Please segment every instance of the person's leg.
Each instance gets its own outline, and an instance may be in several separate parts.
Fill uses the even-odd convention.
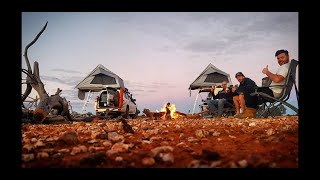
[[[244,104],[246,108],[250,108],[248,107],[256,109],[257,107],[257,102],[258,104],[257,100],[258,102],[257,96],[251,96],[250,93],[244,93],[243,95],[243,99],[245,103],[246,104]]]
[[[240,108],[242,109],[242,113],[244,113],[246,109],[246,103],[244,94],[239,94]]]
[[[236,110],[236,114],[239,114],[240,112],[239,96],[233,96],[233,102]]]
[[[218,116],[221,117],[223,112],[224,104],[226,103],[226,99],[219,99],[218,102]]]
[[[208,100],[207,102],[208,108],[211,113],[217,113],[217,109],[215,105],[218,103],[217,100]]]
[[[275,96],[273,92],[270,88],[266,87],[262,88],[260,88],[256,91],[261,92],[267,94],[272,97],[276,97]],[[261,97],[257,97],[257,105],[260,105],[267,101],[268,100],[266,100],[260,96]]]
[[[259,87],[258,92],[262,92],[271,96],[272,97],[274,97],[274,93],[273,92],[270,88],[266,87],[264,88],[260,88]]]
[[[256,96],[252,96],[248,93],[244,93],[246,94],[243,94],[243,98],[245,109],[242,113],[242,114],[237,117],[239,118],[252,118],[256,117],[257,100],[257,97]]]

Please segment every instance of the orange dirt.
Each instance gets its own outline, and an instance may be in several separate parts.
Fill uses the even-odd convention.
[[[45,167],[84,167],[107,168],[123,168],[127,167],[134,168],[148,167],[163,168],[220,168],[260,168],[264,167],[275,168],[298,168],[298,116],[282,116],[276,117],[247,119],[227,118],[211,118],[164,120],[152,120],[144,117],[126,120],[136,133],[126,134],[122,127],[122,123],[114,120],[96,120],[90,123],[80,122],[74,122],[70,124],[22,124],[22,168]]]

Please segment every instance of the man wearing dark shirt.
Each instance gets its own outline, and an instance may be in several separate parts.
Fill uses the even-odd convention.
[[[236,113],[235,117],[240,118],[252,117],[256,117],[257,100],[257,96],[250,96],[250,94],[254,92],[257,86],[255,82],[249,78],[245,77],[242,72],[238,72],[235,76],[237,80],[238,80],[240,84],[238,88],[233,87],[232,90],[233,95],[234,93],[233,100],[236,109]],[[242,109],[242,113],[240,113],[240,108]]]
[[[222,87],[223,89],[217,93],[217,95],[214,94],[215,87],[213,84],[210,92],[208,95],[209,99],[210,98],[212,99],[207,101],[207,102],[209,109],[209,111],[213,113],[217,113],[218,117],[221,117],[223,112],[223,108],[225,104],[227,101],[232,102],[232,97],[231,92],[229,88],[227,88],[227,82],[225,81],[222,82]],[[218,113],[217,111],[216,105],[218,105]]]

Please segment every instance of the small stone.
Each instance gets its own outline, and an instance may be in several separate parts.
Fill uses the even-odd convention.
[[[86,146],[82,145],[80,145],[79,148],[81,151],[81,152],[85,152],[84,153],[88,151],[88,148]]]
[[[198,160],[194,160],[190,162],[187,167],[190,168],[199,168],[200,164],[200,161]]]
[[[123,161],[123,157],[119,156],[118,155],[115,159],[116,162],[122,162]]]
[[[46,152],[40,152],[38,153],[37,154],[37,159],[45,159],[49,157],[49,154]]]
[[[213,161],[210,166],[212,168],[214,168],[220,165],[222,162],[223,161],[219,160],[217,161]]]
[[[242,160],[238,161],[239,166],[242,168],[246,168],[248,166],[248,162],[245,160]]]
[[[72,151],[71,151],[70,155],[75,155],[81,152],[81,149],[78,147],[73,147]]]
[[[142,159],[142,164],[147,166],[151,166],[151,165],[155,164],[155,162],[154,158],[150,157],[146,157]]]
[[[32,143],[36,143],[37,141],[37,139],[36,138],[32,138],[31,141]]]
[[[40,140],[38,141],[34,144],[34,147],[38,148],[39,147],[44,147],[46,145],[41,141]]]
[[[22,161],[27,162],[32,161],[30,160],[34,160],[35,157],[34,154],[22,154]]]
[[[30,144],[25,144],[22,149],[24,151],[22,152],[28,153],[32,151],[33,150],[34,150],[33,146]]]
[[[164,162],[169,162],[174,163],[174,157],[172,153],[163,153],[165,154],[161,153],[160,152],[160,156]]]

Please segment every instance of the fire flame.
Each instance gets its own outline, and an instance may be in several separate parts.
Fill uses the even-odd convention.
[[[169,110],[170,110],[170,114],[171,118],[175,119],[178,118],[178,114],[174,113],[176,112],[176,109],[175,104],[170,104],[170,106],[168,106]],[[163,112],[166,112],[166,108],[167,104],[164,104],[162,109],[159,111]]]

